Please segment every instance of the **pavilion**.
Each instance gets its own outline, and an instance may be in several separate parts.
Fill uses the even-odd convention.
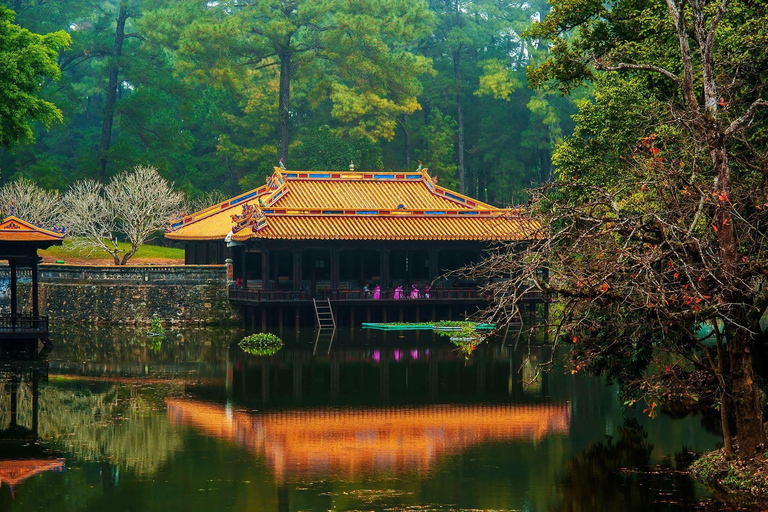
[[[10,276],[9,286],[10,296],[10,312],[0,314],[0,353],[10,350],[27,352],[31,355],[35,355],[39,340],[50,349],[48,331],[48,318],[39,314],[38,283],[38,266],[40,259],[37,253],[38,249],[45,249],[53,245],[61,245],[64,238],[63,232],[52,231],[34,225],[11,214],[0,223],[0,260],[8,260]],[[18,302],[18,277],[20,268],[29,267],[31,275],[32,301],[32,314],[22,314]]]
[[[445,274],[477,261],[492,244],[527,241],[539,235],[540,223],[526,217],[522,209],[495,207],[438,185],[426,169],[399,173],[292,171],[276,168],[265,185],[194,214],[173,219],[167,238],[184,242],[186,264],[220,264],[231,258],[233,263],[231,301],[243,307],[255,327],[255,311],[261,310],[262,326],[272,317],[282,326],[284,312],[291,309],[299,326],[303,314],[301,304],[312,306],[312,299],[342,303],[350,324],[354,324],[355,311],[387,321],[387,313],[415,319],[428,314],[435,318],[435,305],[446,306],[449,315],[467,313],[469,307],[483,303],[476,282]]]

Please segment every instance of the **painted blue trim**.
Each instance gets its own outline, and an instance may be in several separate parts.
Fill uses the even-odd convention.
[[[326,174],[313,174],[308,177],[310,178],[329,178],[331,177],[330,173]]]
[[[405,176],[406,179],[420,179],[423,177],[419,174],[410,174]]]
[[[466,201],[465,199],[454,195],[446,191],[445,194],[448,197],[457,201],[462,202],[460,203],[465,203]]]
[[[274,212],[274,210],[270,210],[264,209],[263,208],[262,213],[266,214],[270,213],[268,214],[273,214]]]
[[[230,201],[230,206],[236,205],[240,203],[253,197],[257,196],[258,192],[253,192],[251,193],[250,193]]]
[[[178,222],[174,224],[171,225],[171,228],[174,229],[178,227],[183,226],[183,220],[182,222]]]
[[[379,212],[375,210],[356,210],[356,214],[363,215],[377,215]]]
[[[468,211],[460,211],[459,214],[462,215],[479,215],[479,211],[475,210],[470,210]]]
[[[342,210],[322,210],[322,214],[327,215],[340,215],[344,214],[344,211]]]
[[[446,212],[444,211],[424,211],[424,214],[427,215],[446,215]]]
[[[374,174],[373,177],[375,179],[395,179],[395,174]]]
[[[284,174],[284,177],[289,178],[297,178],[298,176],[298,174],[292,173],[287,173],[289,174]]]

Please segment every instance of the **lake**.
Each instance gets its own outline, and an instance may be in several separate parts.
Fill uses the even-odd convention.
[[[482,345],[467,359],[446,339],[428,331],[392,332],[342,329],[333,336],[308,330],[281,332],[286,345],[269,358],[244,353],[236,344],[243,335],[239,330],[200,328],[171,330],[164,341],[148,339],[143,331],[93,327],[56,331],[46,377],[39,382],[37,439],[0,442],[0,511],[280,511],[577,511],[720,510],[706,491],[676,469],[692,452],[716,448],[720,438],[707,427],[717,420],[699,417],[648,417],[639,410],[626,410],[604,380],[556,369],[536,377],[536,366],[548,359],[547,348],[529,348],[523,336],[512,333]],[[31,426],[35,395],[31,377],[5,373],[0,385],[0,429],[10,429],[10,389],[18,388],[16,424]]]

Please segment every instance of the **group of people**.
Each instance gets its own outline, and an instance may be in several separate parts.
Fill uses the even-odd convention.
[[[408,299],[431,298],[431,293],[430,288],[428,284],[426,285],[422,294],[415,284],[412,283],[410,293],[405,291],[402,285],[397,286],[393,289],[392,298],[397,299],[403,299],[410,298]],[[381,286],[377,285],[371,288],[367,282],[363,289],[363,293],[366,298],[371,298],[375,300],[382,298]]]

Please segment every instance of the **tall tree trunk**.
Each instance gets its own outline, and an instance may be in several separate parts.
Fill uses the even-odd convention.
[[[736,423],[736,431],[738,443],[736,453],[739,458],[749,458],[757,454],[766,447],[766,435],[763,423],[759,391],[755,378],[751,350],[752,334],[740,327],[728,329],[727,347],[730,358],[730,369],[732,393],[731,402]],[[726,301],[735,305],[740,302],[737,291],[740,285],[733,280],[738,262],[738,244],[733,227],[730,202],[730,170],[724,137],[714,129],[710,133],[710,154],[716,177],[714,190],[719,199],[714,218],[722,262],[721,286],[727,287]]]
[[[407,115],[403,115],[402,119],[397,119],[398,123],[399,123],[403,130],[404,138],[404,149],[405,167],[407,170],[410,169],[411,164],[410,155],[411,151],[410,144],[410,138],[409,133],[407,127]]]
[[[102,124],[102,130],[98,153],[97,168],[102,180],[106,180],[106,170],[108,159],[108,152],[110,148],[115,106],[117,97],[117,91],[120,61],[122,54],[122,49],[125,36],[125,25],[126,21],[129,16],[127,8],[126,2],[121,2],[119,7],[113,50],[109,67],[109,74],[104,114]]]
[[[290,50],[286,49],[280,52],[279,103],[278,140],[278,159],[283,161],[283,165],[287,165],[288,153],[288,147],[290,140],[290,92],[291,70],[291,55]]]
[[[730,357],[730,362],[733,400],[731,401],[736,422],[737,454],[740,458],[750,458],[764,451],[768,447],[760,402],[760,396],[754,373],[750,334],[742,329],[737,329],[727,341],[727,345]]]
[[[465,193],[465,174],[464,151],[464,117],[462,91],[462,78],[460,64],[460,49],[453,52],[454,75],[456,90],[457,113],[458,135],[458,155],[459,177],[459,192]]]

